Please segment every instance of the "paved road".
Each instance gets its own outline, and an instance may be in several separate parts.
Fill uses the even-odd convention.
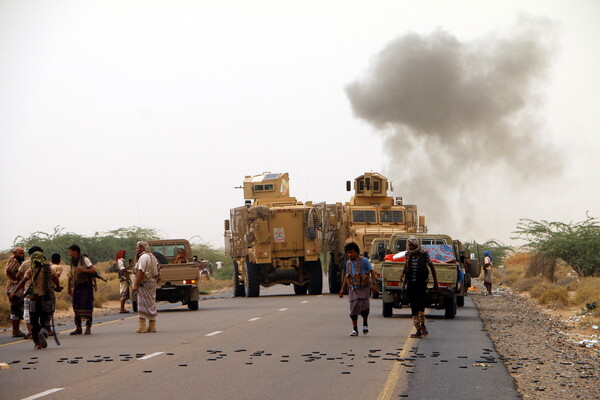
[[[67,336],[69,325],[61,335],[62,345],[58,347],[51,340],[47,350],[33,351],[31,341],[14,341],[6,336],[0,337],[0,362],[10,362],[10,369],[0,371],[0,397],[8,399],[41,398],[50,400],[83,398],[112,399],[116,396],[131,399],[179,398],[226,399],[393,399],[404,397],[415,399],[470,399],[476,397],[491,399],[518,398],[513,381],[493,350],[472,302],[468,299],[455,320],[444,320],[442,311],[428,310],[430,337],[420,340],[410,339],[411,320],[406,309],[396,310],[393,318],[381,317],[381,300],[372,300],[371,332],[368,336],[350,337],[347,299],[327,294],[320,296],[294,296],[290,287],[279,286],[262,290],[260,298],[232,298],[228,296],[200,301],[200,311],[190,311],[177,305],[163,305],[158,318],[158,334],[134,334],[137,316],[113,315],[99,318],[91,336]]]

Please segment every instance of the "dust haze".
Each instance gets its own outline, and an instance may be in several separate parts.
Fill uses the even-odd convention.
[[[552,21],[522,17],[509,29],[464,42],[440,28],[428,35],[412,33],[401,36],[389,43],[376,55],[364,76],[349,84],[346,89],[354,114],[374,127],[383,136],[386,159],[385,173],[395,182],[395,193],[418,205],[420,213],[427,215],[430,230],[453,227],[451,233],[476,234],[470,227],[481,213],[494,213],[493,206],[503,197],[508,202],[507,193],[528,190],[561,173],[562,161],[558,151],[544,135],[538,111],[543,103],[543,83],[548,74],[555,51],[555,28]]]

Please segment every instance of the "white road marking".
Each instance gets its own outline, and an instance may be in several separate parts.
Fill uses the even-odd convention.
[[[216,331],[211,333],[210,333],[204,336],[213,336],[221,333],[224,331]]]
[[[21,399],[24,400],[32,400],[37,399],[56,392],[63,390],[65,388],[54,388],[49,390],[48,390],[32,396],[25,398]]]
[[[301,302],[302,304],[307,303],[309,302],[306,300]]]
[[[262,317],[257,317],[247,320],[250,322],[255,321],[260,319]]]
[[[289,308],[283,308],[281,309],[277,310],[279,311],[284,311],[288,309]]]
[[[145,360],[159,355],[165,353],[163,352],[156,352],[139,358],[136,360]]]

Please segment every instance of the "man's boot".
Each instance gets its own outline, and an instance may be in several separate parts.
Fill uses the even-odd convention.
[[[76,320],[76,328],[72,333],[71,331],[70,335],[79,335],[83,333],[82,330],[81,322],[79,321],[78,323]]]
[[[20,320],[18,319],[13,319],[11,320],[12,326],[12,337],[17,337],[24,338],[28,336],[28,335],[20,331]]]
[[[86,329],[84,334],[87,335],[91,335],[92,320],[87,320],[86,325]]]
[[[145,333],[147,332],[145,320],[144,318],[139,318],[139,325],[137,329],[134,331],[137,333]]]
[[[147,332],[156,332],[156,320],[149,320],[149,324],[148,327]]]
[[[428,334],[428,332],[425,325],[425,316],[424,312],[420,311],[418,314],[420,325],[421,333],[423,337],[426,337]]]
[[[411,338],[420,338],[422,337],[421,326],[420,320],[418,315],[412,317],[413,321],[413,323],[416,329],[416,333],[410,335]]]

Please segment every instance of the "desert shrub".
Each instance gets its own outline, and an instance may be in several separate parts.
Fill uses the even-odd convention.
[[[504,262],[505,267],[509,267],[516,266],[523,267],[529,264],[531,257],[531,253],[516,253],[507,257],[505,261]]]
[[[551,286],[547,288],[547,289],[540,293],[537,299],[540,304],[542,304],[561,307],[569,305],[569,292],[564,287],[556,286]]]
[[[557,285],[563,287],[568,291],[570,292],[574,292],[577,288],[579,284],[580,279],[579,279],[575,277],[567,277],[562,279],[561,279],[556,282]]]
[[[524,279],[518,279],[508,285],[515,290],[519,292],[529,292],[537,288],[544,286],[547,282],[541,277],[532,277]],[[532,296],[535,297],[533,293],[532,292]]]
[[[587,303],[596,302],[598,308],[600,308],[600,278],[598,277],[581,278],[578,285],[575,290],[574,299],[577,304],[585,305]]]
[[[219,270],[215,270],[213,275],[215,279],[222,280],[231,280],[232,278],[232,272],[233,270],[232,263],[230,262],[226,264],[224,263],[222,268]]]
[[[585,221],[574,223],[568,223],[543,221],[535,221],[527,219],[522,219],[517,226],[517,230],[513,232],[517,235],[514,239],[525,240],[530,248],[546,260],[561,259],[570,265],[580,277],[600,276],[600,220],[589,216]]]

